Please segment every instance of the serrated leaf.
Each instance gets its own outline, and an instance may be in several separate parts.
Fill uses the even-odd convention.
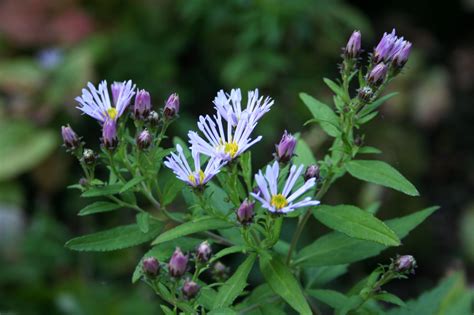
[[[111,251],[130,247],[147,242],[154,238],[162,229],[162,223],[154,221],[150,226],[148,233],[143,233],[136,224],[120,226],[107,230],[82,236],[70,240],[64,245],[70,249],[80,251]]]
[[[260,270],[269,285],[276,294],[280,296],[295,310],[302,314],[313,314],[307,302],[298,282],[293,275],[291,271],[278,257],[275,256],[271,259],[266,259],[262,257],[260,259]]]
[[[117,194],[120,192],[122,185],[118,184],[113,184],[111,185],[104,186],[98,187],[94,187],[84,192],[81,196],[84,197],[96,197],[112,195]]]
[[[229,228],[234,226],[234,224],[224,220],[210,217],[206,217],[204,218],[200,218],[199,220],[191,221],[184,223],[163,233],[157,238],[153,241],[152,245],[154,245],[175,239],[179,237],[188,235],[199,232],[218,229],[222,229]]]
[[[135,177],[129,181],[124,185],[122,187],[119,192],[119,193],[123,193],[123,192],[127,191],[135,186],[144,180],[144,177],[140,176],[136,176],[138,177]]]
[[[388,187],[400,191],[411,196],[417,196],[420,194],[415,187],[402,175],[398,171],[388,164],[382,161],[372,160],[353,160],[346,163],[346,169],[352,176],[362,180]]]
[[[339,127],[339,120],[337,116],[329,106],[321,102],[309,95],[305,93],[299,93],[300,98],[310,111],[315,119],[317,121],[318,121],[321,127],[327,134],[331,136],[336,137],[340,134]]]
[[[348,205],[342,205],[334,206],[322,205],[312,210],[315,218],[325,225],[335,230],[343,233],[350,237],[360,239],[372,241],[389,246],[396,246],[400,245],[400,241],[395,233],[382,222],[371,214],[354,206]]]
[[[82,209],[78,214],[79,216],[83,216],[98,213],[107,212],[115,210],[121,208],[121,206],[115,203],[103,201],[99,201],[91,204]]]
[[[314,289],[312,290],[307,290],[306,292],[311,296],[335,309],[339,309],[346,305],[349,301],[349,298],[345,295],[337,291],[332,290]]]
[[[138,226],[143,233],[147,233],[149,230],[149,219],[150,217],[148,213],[141,212],[136,215],[136,221]]]
[[[369,241],[353,239],[339,232],[332,232],[321,237],[301,250],[296,257],[294,264],[305,266],[323,266],[345,264],[354,262],[378,255],[382,251],[388,247]],[[431,207],[415,213],[399,218],[389,220],[385,222],[389,228],[393,230],[397,235],[401,239],[433,213],[439,207]]]
[[[235,299],[240,295],[247,285],[247,279],[250,272],[254,264],[256,258],[256,254],[250,254],[245,260],[237,269],[233,275],[221,286],[219,290],[214,304],[213,309],[218,309],[232,305]]]

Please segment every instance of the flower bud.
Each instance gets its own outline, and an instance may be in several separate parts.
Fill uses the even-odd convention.
[[[147,119],[151,126],[153,127],[157,127],[159,123],[159,114],[155,111],[151,111],[149,114]]]
[[[361,48],[361,35],[360,31],[354,31],[351,36],[347,43],[345,50],[345,56],[348,58],[355,58],[359,55]]]
[[[304,180],[305,182],[312,178],[315,178],[317,181],[319,178],[320,174],[320,170],[318,165],[309,165],[306,170],[304,174]]]
[[[178,247],[173,254],[169,262],[169,272],[172,277],[178,278],[185,274],[187,267],[188,260],[188,256],[183,254],[179,247]]]
[[[174,118],[178,115],[179,111],[180,101],[179,103],[179,98],[178,94],[174,93],[172,94],[171,94],[166,102],[163,112],[164,117],[167,119],[172,119]]]
[[[196,260],[199,262],[205,263],[205,262],[209,261],[210,257],[212,253],[212,249],[208,241],[203,241],[205,242],[200,243],[196,251]]]
[[[395,43],[397,39],[395,32],[395,28],[390,34],[386,33],[384,33],[383,37],[375,48],[374,51],[372,58],[374,63],[379,63],[385,60],[386,62],[389,58],[392,50]]]
[[[107,119],[103,125],[102,128],[102,143],[106,149],[111,150],[111,151],[115,149],[117,147],[118,141],[117,135],[116,122],[112,120]]]
[[[236,212],[237,220],[243,225],[248,225],[253,222],[255,202],[249,202],[246,198],[239,207]]]
[[[61,132],[64,144],[66,148],[73,150],[79,147],[80,141],[77,135],[69,125],[65,126],[61,126]]]
[[[384,80],[386,76],[388,68],[387,67],[383,62],[381,62],[374,67],[369,74],[368,79],[369,83],[376,86],[381,84]]]
[[[143,150],[148,148],[151,144],[152,140],[152,137],[149,131],[145,129],[137,136],[136,143],[139,149]]]
[[[86,164],[91,165],[95,163],[97,158],[95,153],[93,150],[89,149],[84,149],[82,158]]]
[[[149,277],[152,278],[156,277],[159,273],[159,268],[160,268],[158,260],[154,257],[148,257],[143,260],[142,265],[143,272]]]
[[[84,187],[88,186],[89,182],[86,178],[82,177],[81,179],[80,177],[79,184],[80,185]]]
[[[147,91],[142,89],[138,91],[135,97],[135,101],[133,111],[135,119],[144,120],[147,118],[150,112],[151,108],[151,100],[150,95]]]
[[[219,261],[215,263],[212,270],[212,274],[214,278],[218,281],[222,281],[228,278],[229,270],[230,272],[229,268]]]
[[[188,279],[184,282],[182,290],[183,294],[186,299],[191,299],[195,297],[198,293],[200,289],[200,286],[195,282],[191,280]]]
[[[397,68],[401,69],[406,63],[408,59],[411,50],[411,46],[412,46],[411,42],[405,41],[403,41],[400,48],[395,52],[392,58],[392,62]]]
[[[414,270],[417,266],[416,261],[414,257],[410,255],[404,255],[402,256],[398,256],[396,260],[395,261],[395,269],[396,271],[404,273],[405,272],[410,273],[414,273]]]
[[[294,137],[285,130],[283,135],[278,145],[276,145],[276,152],[275,156],[278,162],[283,163],[285,163],[289,162],[292,157],[293,156],[296,144],[296,138]]]
[[[368,86],[364,86],[358,90],[358,98],[365,103],[369,103],[371,100],[373,96],[373,90]]]

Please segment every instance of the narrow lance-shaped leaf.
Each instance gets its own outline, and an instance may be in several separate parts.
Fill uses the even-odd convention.
[[[91,204],[82,209],[78,214],[79,216],[83,216],[98,213],[107,212],[115,210],[121,208],[121,206],[115,203],[102,201],[98,201]]]
[[[213,309],[217,309],[225,307],[230,306],[233,302],[242,292],[245,288],[247,284],[247,279],[250,272],[254,264],[256,258],[256,254],[250,254],[246,259],[238,268],[234,274],[229,278],[219,290],[215,301]]]
[[[336,137],[340,134],[339,127],[339,120],[337,116],[329,106],[321,102],[309,95],[305,93],[300,93],[299,95],[304,104],[305,104],[312,114],[315,120],[318,121],[321,127],[327,134],[331,136]]]
[[[411,196],[417,196],[420,194],[415,187],[402,175],[398,171],[388,164],[384,162],[375,160],[354,160],[346,163],[346,169],[351,175],[359,179],[395,189]]]

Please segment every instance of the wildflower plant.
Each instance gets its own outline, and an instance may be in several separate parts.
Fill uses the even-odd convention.
[[[363,126],[377,117],[379,107],[395,94],[382,95],[384,89],[404,68],[412,45],[394,32],[385,35],[363,63],[360,32],[355,30],[344,49],[339,80],[323,79],[333,94],[333,107],[305,93],[299,95],[313,117],[307,124],[317,124],[333,141],[327,154],[318,151],[318,161],[302,138],[285,130],[273,154],[267,154],[268,164],[254,172],[251,151],[258,150],[262,136],[255,131],[258,124],[265,124],[265,114],[272,109],[278,111],[278,102],[260,94],[258,90],[250,91],[244,99],[240,89],[218,92],[214,102],[215,114],[199,117],[196,130],[189,131],[187,141],[174,137],[171,148],[162,147],[169,125],[179,121],[179,111],[186,107],[177,94],[171,94],[160,108],[146,90],[137,89],[131,81],[111,84],[112,99],[104,80],[97,89],[90,82],[77,99],[79,109],[99,122],[102,127],[100,150],[92,151],[68,125],[62,128],[65,148],[77,158],[84,171],[84,178],[71,187],[79,189],[84,197],[94,201],[78,212],[80,216],[96,214],[111,216],[120,209],[134,213],[126,224],[72,239],[65,246],[77,251],[112,251],[147,243],[151,245],[137,264],[132,277],[133,282],[142,280],[157,294],[164,314],[251,314],[255,313],[276,314],[292,310],[302,314],[320,313],[320,307],[330,307],[338,314],[382,314],[387,302],[403,308],[403,301],[382,287],[390,281],[406,278],[413,273],[416,263],[412,255],[397,256],[390,264],[376,266],[371,274],[344,292],[326,289],[326,284],[347,272],[349,265],[373,256],[390,247],[401,246],[401,239],[435,211],[434,207],[386,221],[377,218],[374,210],[344,204],[330,205],[325,202],[325,194],[341,177],[346,176],[394,189],[411,196],[418,196],[418,190],[393,167],[383,161],[363,158],[364,154],[380,154],[379,149],[361,144]],[[308,223],[316,220],[333,230],[303,246],[299,239]],[[231,254],[242,263],[228,268],[221,260]],[[290,239],[282,238],[282,228],[293,232]],[[262,275],[250,280],[250,274]],[[317,281],[323,273],[325,281]]]

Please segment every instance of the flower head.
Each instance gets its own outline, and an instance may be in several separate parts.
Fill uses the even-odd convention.
[[[306,181],[312,178],[316,178],[316,182],[319,178],[320,174],[320,170],[318,165],[313,164],[308,166],[304,174],[304,180]]]
[[[354,31],[348,41],[345,50],[345,55],[349,58],[353,58],[357,57],[360,52],[361,48],[361,35],[360,31]]]
[[[204,242],[200,243],[196,250],[196,259],[200,262],[205,262],[209,261],[210,258],[212,253],[212,249],[211,246],[208,241],[202,241]]]
[[[414,271],[417,266],[417,265],[416,261],[414,257],[410,255],[404,255],[402,256],[398,256],[395,261],[395,269],[399,272],[415,273],[414,272]]]
[[[300,165],[298,168],[294,165],[291,167],[289,175],[281,192],[277,191],[279,171],[279,166],[278,162],[274,162],[274,164],[267,166],[265,176],[260,169],[258,174],[255,175],[255,179],[260,189],[260,194],[250,193],[253,197],[262,203],[262,207],[273,213],[286,213],[291,212],[300,207],[315,206],[319,204],[320,202],[316,200],[312,200],[311,197],[307,197],[297,202],[295,202],[297,198],[304,194],[308,190],[315,186],[316,178],[311,178],[304,182],[302,186],[295,190],[293,189],[297,181],[303,170],[304,166]]]
[[[240,89],[232,89],[230,93],[226,93],[222,90],[219,91],[213,102],[217,111],[218,111],[225,120],[233,126],[236,126],[244,113],[252,118],[253,120],[258,121],[265,113],[269,111],[274,102],[270,97],[259,96],[259,92],[258,89],[248,92],[247,105],[245,109],[242,109],[241,102],[242,98]]]
[[[384,80],[386,76],[388,69],[388,67],[382,62],[378,64],[370,71],[370,72],[368,76],[368,81],[373,85],[380,85]]]
[[[102,142],[105,148],[111,150],[115,149],[118,143],[117,133],[116,122],[113,120],[106,120],[103,125],[102,128]]]
[[[409,53],[411,48],[411,43],[407,41],[402,37],[397,37],[395,29],[394,28],[390,34],[385,33],[380,41],[374,50],[373,56],[373,60],[375,63],[379,63],[383,61],[387,63],[394,60],[397,66],[400,61],[405,60],[403,62],[403,65],[408,58]],[[395,55],[397,58],[398,61],[395,61]]]
[[[186,299],[191,299],[195,297],[198,293],[200,289],[200,286],[195,282],[189,279],[187,279],[184,283],[182,289],[183,294]]]
[[[145,130],[141,131],[136,140],[136,143],[139,149],[143,150],[148,148],[151,144],[152,140],[152,136],[148,130],[147,129],[143,129]]]
[[[71,149],[75,149],[79,146],[80,142],[79,138],[72,128],[68,125],[66,126],[62,126],[61,128],[61,132],[64,144],[66,148]]]
[[[411,49],[412,45],[411,42],[405,41],[401,44],[401,45],[399,49],[393,54],[392,62],[396,67],[401,68],[404,66],[408,59]]]
[[[171,276],[176,278],[180,277],[185,274],[187,267],[188,260],[188,256],[183,254],[183,253],[179,247],[177,248],[176,248],[169,262],[168,269],[169,267],[169,272]]]
[[[135,119],[145,120],[148,116],[150,112],[151,108],[151,100],[150,95],[148,91],[141,89],[143,90],[138,90],[136,95],[135,100],[133,111]]]
[[[163,112],[164,117],[168,119],[171,119],[177,116],[179,112],[180,102],[178,94],[174,93],[169,96],[169,97],[166,102]]]
[[[293,157],[296,145],[296,138],[285,130],[283,135],[278,145],[276,145],[276,151],[275,156],[277,160],[278,161],[282,163],[287,163]]]
[[[206,139],[204,139],[197,133],[191,130],[188,134],[192,149],[197,151],[212,158],[218,158],[227,161],[233,160],[247,150],[252,145],[261,140],[261,135],[254,139],[250,139],[250,135],[257,123],[251,116],[244,112],[234,129],[231,123],[227,120],[227,127],[225,133],[221,113],[218,111],[216,116],[212,119],[209,115],[199,117],[198,127],[204,135]],[[228,115],[231,115],[229,110]]]
[[[254,209],[255,203],[253,202],[248,201],[248,199],[245,199],[236,211],[236,216],[238,221],[243,225],[249,225],[253,220],[255,214],[254,213]]]
[[[76,97],[75,99],[79,104],[78,109],[102,123],[103,123],[107,120],[111,120],[116,121],[123,113],[130,103],[131,99],[135,93],[134,91],[135,87],[131,80],[122,82],[120,83],[116,82],[111,86],[113,102],[113,107],[110,100],[110,96],[107,87],[107,83],[104,79],[99,85],[97,90],[90,81],[87,85],[88,89],[83,89],[81,97]]]
[[[217,158],[211,158],[207,163],[207,165],[203,172],[202,168],[201,170],[200,156],[199,152],[192,150],[192,155],[194,162],[194,172],[190,167],[183,151],[182,147],[178,144],[176,147],[177,154],[171,153],[167,158],[164,164],[174,172],[177,178],[187,183],[193,187],[198,187],[203,186],[219,172],[221,167],[226,163]]]
[[[154,278],[152,277],[156,277],[158,275],[160,266],[158,260],[154,257],[148,257],[143,260],[142,265],[143,272],[148,276]]]

